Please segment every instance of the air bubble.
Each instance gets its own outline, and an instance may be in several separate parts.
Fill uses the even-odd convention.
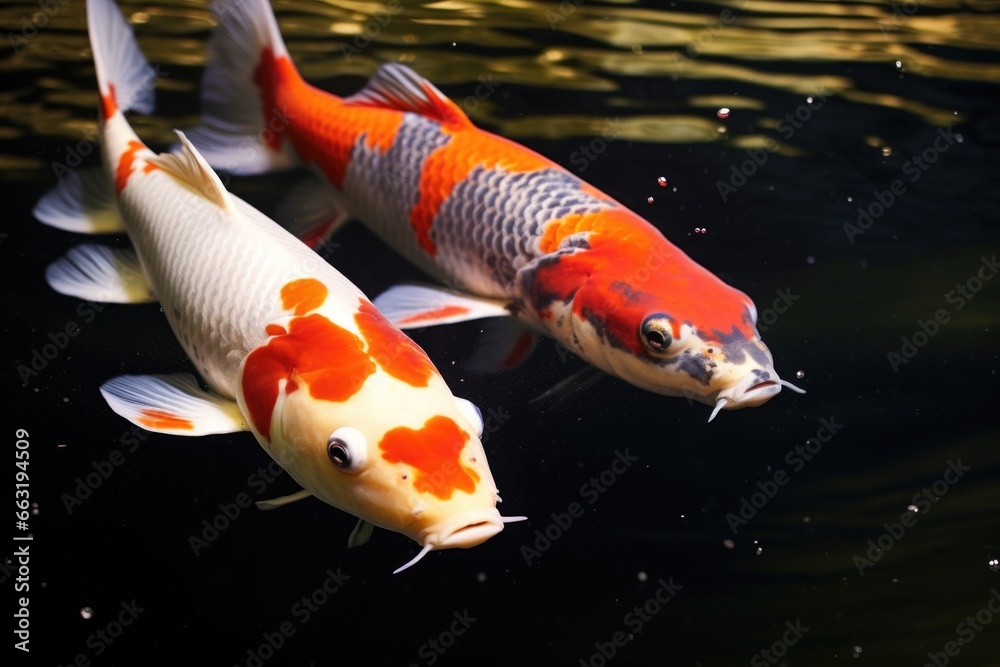
[[[734,549],[735,545],[734,541],[728,538],[723,540],[723,546],[728,549]]]
[[[729,117],[730,113],[730,109],[725,107],[718,109],[717,114],[718,118],[725,119]]]
[[[881,149],[882,154],[885,158],[891,156],[893,151],[891,147],[887,146],[883,146]]]
[[[797,379],[803,379],[805,376],[805,372],[801,370],[800,370],[795,373]]]
[[[1000,571],[1000,558],[991,558],[988,562],[988,566],[991,571],[995,572]]]
[[[918,506],[914,504],[911,504],[907,506],[907,510],[918,514],[919,510]]]
[[[94,617],[94,612],[92,608],[88,607],[84,607],[80,609],[80,616],[85,620],[89,620]]]
[[[661,176],[657,179],[657,183],[662,187],[666,187],[668,184],[666,177],[662,176]]]
[[[863,649],[859,646],[854,646],[853,649],[852,657],[856,658],[860,657]]]
[[[648,576],[646,572],[645,571],[641,571],[637,573],[637,580],[640,582],[646,582],[648,578]]]
[[[487,580],[487,576],[485,572],[479,572],[477,575],[477,582],[482,583],[486,581]]]
[[[647,203],[649,204],[653,204],[654,200],[655,199],[651,196],[647,198]]]
[[[755,552],[757,556],[760,556],[762,553],[762,548],[758,547]]]

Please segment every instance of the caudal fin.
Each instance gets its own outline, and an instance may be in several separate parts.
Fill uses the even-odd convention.
[[[202,126],[185,132],[212,167],[238,174],[253,174],[290,167],[294,162],[289,144],[281,141],[280,133],[288,124],[288,117],[275,105],[274,95],[277,85],[275,64],[281,61],[286,72],[296,76],[268,0],[217,0],[211,7],[219,22],[208,44],[208,64],[203,76],[201,98]]]
[[[154,88],[156,73],[139,50],[131,28],[113,0],[87,0],[88,31],[98,80],[103,118],[108,119],[117,111],[124,112],[131,109],[144,113],[151,113],[154,109]]]
[[[86,5],[89,35],[98,82],[102,121],[106,122],[116,114],[132,109],[146,114],[154,111],[154,92],[156,73],[139,50],[131,28],[112,0],[88,0]],[[62,177],[60,183],[40,200],[34,210],[35,217],[45,224],[68,231],[91,234],[125,232],[116,204],[115,191],[101,167],[74,170]]]

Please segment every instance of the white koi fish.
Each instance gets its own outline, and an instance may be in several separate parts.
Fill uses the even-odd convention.
[[[49,267],[45,276],[56,291],[86,299],[125,303],[159,301],[171,327],[209,389],[203,390],[192,375],[116,377],[102,385],[101,393],[115,412],[147,430],[185,436],[250,430],[264,449],[303,487],[300,492],[260,504],[267,510],[310,495],[361,518],[348,544],[364,543],[374,525],[401,533],[420,543],[422,550],[401,571],[434,549],[474,547],[501,531],[505,523],[522,517],[502,518],[496,508],[499,497],[481,442],[482,418],[473,404],[454,396],[424,351],[382,316],[360,290],[296,238],[254,208],[227,192],[215,173],[181,133],[177,152],[156,154],[141,142],[123,115],[127,109],[152,110],[152,72],[139,51],[127,22],[110,0],[88,0],[88,22],[100,93],[103,169],[69,177],[39,202],[34,213],[45,224],[76,232],[127,232],[135,252],[80,245]]]

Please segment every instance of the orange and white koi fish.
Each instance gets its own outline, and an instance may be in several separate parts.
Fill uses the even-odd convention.
[[[383,65],[361,92],[343,99],[312,87],[303,80],[292,63],[267,0],[224,0],[213,5],[220,22],[209,44],[209,66],[203,80],[203,126],[191,134],[212,165],[238,173],[256,173],[298,161],[314,167],[333,188],[334,224],[355,216],[416,265],[447,284],[462,286],[464,293],[411,286],[396,287],[375,300],[379,308],[399,326],[406,328],[511,314],[549,334],[592,365],[652,392],[695,399],[721,410],[757,406],[778,394],[783,386],[802,391],[776,374],[771,353],[759,338],[753,301],[690,259],[647,221],[553,162],[516,143],[478,129],[455,103],[410,69],[397,64]]]
[[[225,190],[219,178],[181,133],[179,152],[156,154],[141,142],[123,115],[126,108],[151,109],[151,73],[124,18],[110,0],[88,0],[87,15],[101,98],[102,168],[91,174],[70,177],[37,204],[36,215],[44,223],[76,232],[127,232],[135,252],[81,245],[47,268],[47,279],[56,291],[86,299],[126,303],[159,301],[171,327],[210,390],[203,390],[192,375],[115,377],[100,388],[113,411],[149,431],[182,435],[251,431],[262,446],[303,487],[300,492],[261,504],[267,510],[310,495],[361,518],[348,544],[364,543],[374,525],[399,532],[418,542],[423,550],[404,569],[432,550],[476,546],[501,531],[506,521],[495,508],[499,497],[481,442],[482,419],[476,406],[454,396],[424,351],[382,316],[358,288],[279,225]]]

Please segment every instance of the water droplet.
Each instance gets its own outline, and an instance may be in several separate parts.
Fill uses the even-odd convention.
[[[80,609],[80,616],[85,620],[90,620],[94,616],[94,612],[92,608],[88,607],[84,607]]]
[[[857,658],[859,658],[862,652],[862,647],[858,646],[854,646],[853,648],[853,652],[852,657]]]
[[[805,376],[805,372],[801,370],[800,370],[795,373],[797,379],[803,379]]]
[[[723,540],[723,546],[728,549],[734,549],[735,545],[734,541],[730,539],[727,539]]]
[[[639,582],[643,582],[647,581],[648,577],[647,573],[645,571],[641,571],[637,573],[637,578]]]
[[[652,204],[654,202],[654,198],[650,196],[650,197],[647,198],[647,202],[648,204]]]
[[[994,572],[1000,571],[1000,558],[991,558],[988,562],[989,569]]]
[[[918,514],[919,510],[918,506],[914,504],[911,504],[907,506],[907,510]]]
[[[883,146],[881,149],[882,154],[884,157],[888,157],[892,155],[892,148],[888,146]]]
[[[725,119],[729,117],[730,113],[730,108],[722,107],[717,112],[717,116],[721,119]]]
[[[662,176],[660,176],[657,180],[658,184],[662,187],[666,187],[668,184],[666,177]]]

